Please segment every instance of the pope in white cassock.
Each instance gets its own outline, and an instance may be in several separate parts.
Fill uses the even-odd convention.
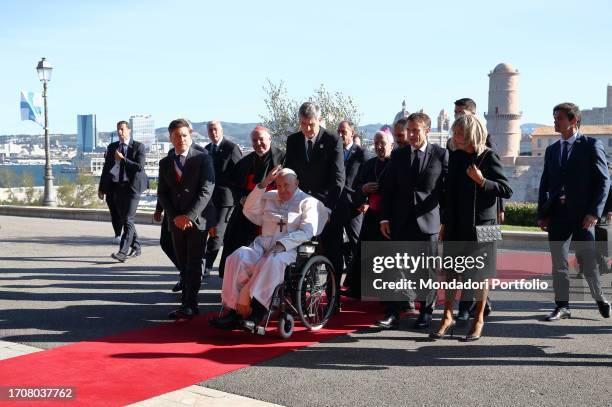
[[[210,321],[213,326],[229,329],[235,328],[241,316],[257,323],[264,317],[269,307],[275,288],[284,281],[285,267],[296,260],[298,245],[321,233],[328,219],[328,212],[323,203],[300,190],[296,173],[288,168],[282,169],[278,166],[271,170],[266,177],[248,196],[244,204],[243,213],[252,222],[261,227],[262,232],[249,247],[240,247],[227,258],[221,296],[223,306],[230,310],[225,316],[214,318]],[[266,187],[276,181],[276,190],[266,191]]]

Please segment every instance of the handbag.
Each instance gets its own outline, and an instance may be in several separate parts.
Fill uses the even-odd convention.
[[[473,222],[475,230],[476,239],[477,243],[488,243],[502,240],[501,226],[497,224],[491,225],[480,225],[476,226],[476,209],[477,187],[474,183],[474,203]],[[480,165],[484,159],[489,150],[486,150],[482,157],[480,164],[476,167],[480,169]]]

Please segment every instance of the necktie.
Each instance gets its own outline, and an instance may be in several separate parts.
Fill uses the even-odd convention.
[[[419,175],[420,169],[420,165],[419,150],[415,150],[414,152],[414,156],[411,167],[411,176],[416,182],[416,180]]]
[[[217,148],[216,144],[213,143],[211,150],[211,154],[214,155],[215,155]]]
[[[563,143],[563,147],[561,159],[561,168],[564,169],[567,163],[568,157],[568,146],[569,142],[565,141]]]
[[[175,160],[177,170],[175,171],[176,173],[176,178],[179,183],[181,179],[183,174],[183,169],[184,167],[182,162],[181,161],[181,156],[175,154],[174,158],[174,162]]]
[[[308,161],[310,161],[312,153],[313,147],[313,142],[312,140],[308,140],[307,155]]]
[[[125,144],[121,143],[119,147],[121,152],[124,157],[124,159],[120,161],[119,178],[119,182],[123,182],[124,181],[125,169],[125,163],[126,151]]]

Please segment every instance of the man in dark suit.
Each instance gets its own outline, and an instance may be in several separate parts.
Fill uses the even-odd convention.
[[[556,308],[546,318],[547,322],[571,317],[569,302],[569,284],[568,259],[570,242],[575,241],[576,254],[593,298],[597,303],[600,314],[605,318],[610,318],[610,305],[604,298],[600,274],[598,270],[594,240],[594,227],[603,211],[610,185],[605,153],[601,142],[593,138],[583,136],[579,132],[581,114],[578,106],[572,103],[563,103],[554,107],[553,112],[555,131],[561,134],[561,139],[546,148],[544,160],[544,168],[540,183],[538,206],[538,226],[548,232],[553,268],[553,286],[555,293]]]
[[[448,170],[448,150],[427,141],[431,125],[430,117],[423,113],[413,113],[408,118],[407,129],[410,148],[401,148],[394,151],[382,185],[382,219],[380,223],[381,233],[388,239],[396,241],[423,242],[411,247],[416,251],[411,254],[417,256],[423,253],[427,256],[437,256],[437,244],[440,227],[440,213]],[[420,304],[420,313],[414,328],[427,328],[430,324],[436,300],[436,291],[417,289],[416,293]],[[400,301],[387,302],[384,319],[377,322],[378,326],[386,329],[399,327]],[[419,287],[418,280],[435,279],[435,271],[431,267],[416,271],[417,287]]]
[[[304,102],[299,109],[300,131],[287,137],[285,166],[295,171],[300,181],[300,189],[321,201],[330,212],[335,208],[339,200],[345,181],[343,149],[342,139],[320,126],[321,114],[319,106],[311,102]],[[322,232],[321,237],[324,253],[332,263],[335,269],[336,277],[336,285],[339,291],[342,268],[342,235],[340,222],[332,217]]]
[[[172,239],[165,213],[158,198],[156,205],[156,209],[153,216],[153,220],[156,222],[161,222],[160,239],[160,246],[167,256],[179,271],[179,281],[173,286],[172,291],[177,292],[182,291],[183,287],[183,274],[176,260]],[[208,153],[206,149],[196,143],[192,143],[192,147],[196,150],[208,155]],[[208,206],[214,206],[211,199],[204,211],[210,214]],[[174,153],[174,149],[171,149],[167,155],[172,157]],[[212,227],[213,225],[210,221],[207,226]]]
[[[215,179],[212,163],[209,156],[195,149],[192,144],[192,126],[186,119],[178,119],[171,122],[168,128],[170,139],[174,147],[174,153],[162,159],[159,164],[158,198],[165,212],[172,239],[176,259],[183,276],[183,284],[181,306],[169,314],[169,318],[174,319],[192,318],[198,312],[198,294],[201,283],[203,254],[208,228],[215,217],[214,208],[208,205],[213,193]]]
[[[231,185],[234,197],[235,207],[228,222],[223,241],[223,249],[219,266],[219,276],[223,278],[226,258],[237,249],[242,246],[249,246],[259,233],[259,228],[246,218],[243,213],[243,205],[246,198],[259,182],[265,178],[269,171],[285,161],[285,152],[271,145],[271,136],[268,129],[262,126],[256,126],[250,136],[254,151],[240,159],[234,168],[230,177]]]
[[[234,201],[230,185],[230,176],[236,163],[240,160],[242,153],[238,146],[223,136],[223,129],[219,121],[214,120],[207,123],[208,135],[211,141],[205,148],[212,157],[216,181],[212,199],[217,212],[217,226],[211,230],[206,249],[205,258],[205,277],[208,276],[223,242],[224,234],[234,206]]]
[[[337,233],[346,233],[348,241],[344,246],[343,252],[347,273],[350,273],[352,262],[356,253],[359,237],[363,219],[363,213],[358,211],[358,205],[353,202],[354,186],[355,180],[362,165],[369,157],[362,148],[354,143],[355,127],[353,123],[348,120],[343,120],[338,127],[338,134],[342,140],[343,148],[345,175],[345,184],[339,202],[332,215],[332,218],[337,218],[340,224],[340,231]],[[345,279],[345,285],[348,286]]]
[[[130,256],[135,257],[141,255],[141,248],[134,222],[140,195],[148,187],[148,179],[144,169],[145,165],[145,146],[141,143],[133,140],[130,136],[131,131],[126,121],[121,121],[116,124],[119,140],[108,145],[99,186],[98,195],[102,200],[106,191],[112,191],[115,206],[120,216],[123,227],[123,234],[121,238],[119,251],[110,256],[120,262],[125,262]]]
[[[121,240],[123,225],[120,214],[115,205],[113,193],[113,183],[111,182],[110,184],[105,186],[107,189],[101,191],[102,193],[101,200],[105,195],[105,200],[107,204],[110,214],[111,218],[111,222],[114,232],[114,237],[112,241],[113,244],[119,244]],[[108,149],[104,154],[105,160],[108,154]]]

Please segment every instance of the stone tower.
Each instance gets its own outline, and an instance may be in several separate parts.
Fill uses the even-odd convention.
[[[448,131],[449,129],[449,120],[447,112],[443,108],[439,113],[437,121],[438,128],[438,132]]]
[[[484,114],[487,121],[487,130],[490,135],[500,157],[519,157],[521,136],[520,121],[523,113],[519,110],[519,75],[518,70],[514,69],[510,64],[499,63],[489,75],[489,89],[488,112]]]

